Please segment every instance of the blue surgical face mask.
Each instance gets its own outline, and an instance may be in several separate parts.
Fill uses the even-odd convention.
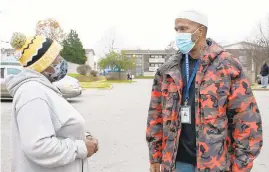
[[[175,41],[176,43],[177,48],[178,48],[181,53],[186,54],[190,52],[193,48],[194,47],[196,42],[195,42],[192,41],[192,36],[199,28],[194,32],[192,33],[177,33]],[[197,41],[199,39],[195,40]]]

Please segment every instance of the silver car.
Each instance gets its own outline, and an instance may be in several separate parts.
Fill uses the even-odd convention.
[[[55,82],[52,83],[61,91],[61,92],[64,98],[73,98],[81,95],[82,93],[82,88],[78,80],[74,78],[69,76],[65,76],[62,80]]]
[[[82,89],[80,84],[78,80],[72,77],[68,76],[66,76],[61,80],[53,83],[61,92],[64,98],[73,98],[78,96],[82,94]],[[0,65],[1,71],[1,99],[12,99],[12,97],[8,92],[5,83],[5,78],[9,75],[16,75],[21,72],[22,68],[19,63],[14,62],[1,62],[1,67]]]
[[[12,99],[12,97],[11,96],[7,90],[5,83],[5,78],[9,75],[16,75],[21,72],[21,67],[20,65],[15,63],[9,64],[5,64],[1,62],[1,68],[0,66],[1,74],[1,99]]]

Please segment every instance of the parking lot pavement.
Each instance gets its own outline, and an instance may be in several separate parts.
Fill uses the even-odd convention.
[[[92,172],[145,172],[149,171],[148,156],[148,151],[145,139],[145,130],[152,80],[139,80],[138,82],[131,84],[116,84],[112,90],[84,90],[83,94],[79,98],[71,99],[70,102],[84,117],[86,121],[86,129],[99,139],[100,145],[100,151],[90,159],[90,167]],[[261,153],[255,163],[254,169],[251,171],[256,172],[268,171],[269,157],[269,100],[269,92],[259,91],[254,93],[255,94],[263,118],[264,140],[264,145]],[[10,162],[11,146],[10,142],[11,134],[10,118],[11,110],[11,102],[2,102],[1,107],[1,132],[2,144],[1,148],[2,152],[1,157],[1,162],[2,172],[10,172]]]
[[[255,172],[262,172],[269,171],[268,168],[269,170],[269,91],[258,91],[254,92],[262,117],[263,127],[263,146],[260,154],[256,160],[255,161],[254,166],[252,171]]]

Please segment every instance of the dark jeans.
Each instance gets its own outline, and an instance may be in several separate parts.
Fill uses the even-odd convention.
[[[181,162],[177,161],[176,164],[176,172],[193,172],[197,171],[196,167],[194,165]]]

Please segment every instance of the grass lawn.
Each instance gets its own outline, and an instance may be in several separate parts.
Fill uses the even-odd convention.
[[[154,79],[154,76],[135,76],[135,79]]]
[[[256,84],[252,84],[251,87],[252,90],[257,90],[264,91],[262,90],[266,91],[269,91],[269,87],[265,88],[266,89],[262,88],[261,89],[261,85],[254,83]]]
[[[80,82],[82,88],[93,88],[106,89],[110,89],[112,86],[113,85],[109,83],[97,82]]]
[[[75,78],[82,75],[74,73],[70,73],[67,75]]]
[[[95,88],[104,89],[108,89],[112,88],[112,85],[115,84],[127,83],[127,84],[135,82],[136,81],[122,80],[106,80],[106,77],[102,76],[92,77],[94,76],[83,76],[79,74],[67,74],[70,76],[75,78],[79,80],[82,88]]]
[[[112,83],[110,84],[117,83],[133,83],[136,81],[122,80],[107,80],[105,81],[100,81],[103,83]]]
[[[134,82],[136,81],[120,80],[111,80],[109,81],[104,81],[88,82],[80,82],[82,88],[93,88],[104,89],[108,89],[112,88],[112,85],[116,83],[122,84],[126,83],[129,84]]]
[[[90,75],[91,76],[85,76],[78,74],[70,73],[67,75],[77,79],[81,82],[89,82],[102,81],[107,79],[103,76],[100,76],[94,77]]]

